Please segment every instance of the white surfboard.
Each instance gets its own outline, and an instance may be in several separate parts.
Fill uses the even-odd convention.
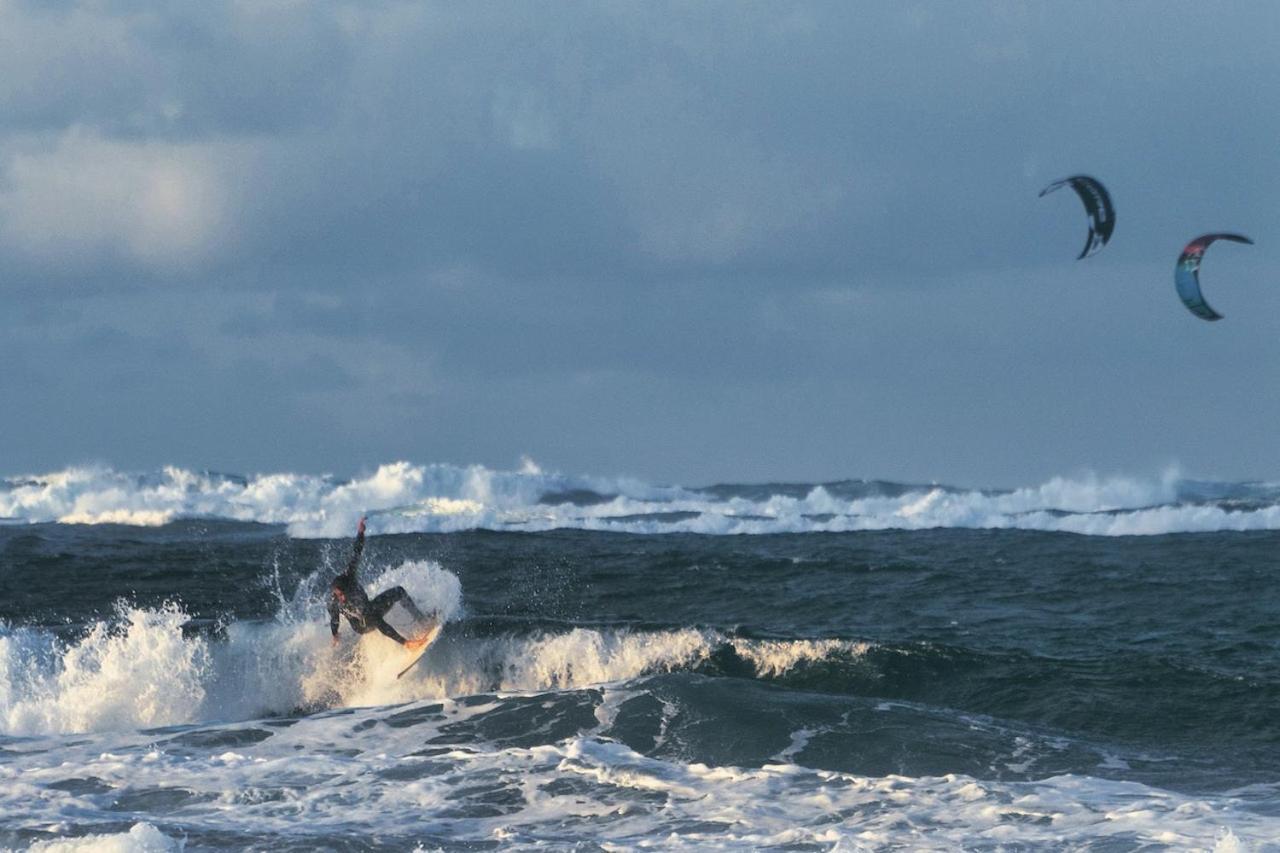
[[[415,651],[410,652],[411,657],[403,668],[397,674],[396,679],[400,678],[414,666],[434,643],[443,627],[443,622],[434,619],[426,632],[418,635],[418,639],[425,637],[426,642]]]

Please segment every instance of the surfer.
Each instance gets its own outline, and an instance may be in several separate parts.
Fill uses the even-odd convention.
[[[371,600],[356,579],[356,572],[364,546],[366,519],[362,517],[359,522],[352,556],[345,571],[333,579],[328,610],[333,643],[337,645],[340,615],[345,615],[352,629],[361,635],[376,629],[394,641],[412,650],[423,647],[429,634],[411,640],[404,638],[383,617],[398,602],[420,623],[428,619],[417,607],[403,587],[397,586],[380,593]]]

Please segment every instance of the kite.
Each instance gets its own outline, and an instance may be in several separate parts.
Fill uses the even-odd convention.
[[[1094,178],[1083,175],[1076,175],[1055,182],[1046,187],[1039,193],[1039,198],[1068,184],[1075,191],[1082,201],[1089,219],[1089,231],[1085,246],[1077,259],[1082,259],[1099,251],[1108,243],[1115,226],[1115,213],[1109,194],[1103,185]]]
[[[1199,279],[1199,271],[1205,251],[1214,241],[1223,240],[1252,245],[1253,241],[1246,236],[1230,233],[1212,233],[1199,236],[1186,245],[1179,257],[1175,269],[1175,284],[1180,298],[1190,311],[1198,317],[1210,321],[1221,320],[1223,316],[1210,307],[1201,293]]]

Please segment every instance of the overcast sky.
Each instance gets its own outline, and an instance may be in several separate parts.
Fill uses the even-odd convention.
[[[34,473],[92,461],[137,470],[168,464],[248,473],[287,470],[352,474],[393,459],[515,467],[526,454],[547,469],[685,483],[873,477],[982,486],[1030,484],[1056,474],[1157,474],[1171,464],[1196,477],[1280,479],[1280,3],[586,3],[29,2],[0,0],[0,474]],[[1117,204],[1117,232],[1102,254],[1077,262],[1088,223],[1070,191],[1036,197],[1049,181],[1081,171],[1102,179]],[[1202,322],[1178,303],[1171,276],[1180,246],[1198,234],[1222,229],[1250,234],[1258,245],[1215,244],[1201,269],[1206,299],[1227,319]]]

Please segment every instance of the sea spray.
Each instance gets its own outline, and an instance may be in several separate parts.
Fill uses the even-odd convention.
[[[198,715],[205,699],[210,660],[209,642],[202,637],[184,637],[182,627],[188,617],[177,604],[157,609],[144,609],[118,604],[115,619],[95,622],[83,636],[64,644],[45,633],[29,629],[8,633],[0,639],[0,657],[9,687],[0,709],[4,733],[17,734],[80,731],[158,726],[189,721]]]
[[[733,638],[708,630],[645,631],[583,628],[481,637],[451,636],[448,627],[425,661],[402,680],[394,677],[406,657],[399,646],[377,633],[357,637],[345,632],[337,649],[330,644],[325,620],[232,621],[213,638],[181,629],[187,617],[177,608],[149,610],[122,607],[115,622],[95,623],[84,637],[63,646],[50,634],[29,628],[0,636],[0,658],[9,692],[1,696],[5,735],[114,730],[232,720],[470,695],[488,691],[519,692],[576,689],[702,666],[727,647],[752,665],[760,677],[780,677],[793,668],[813,661],[846,659],[864,654],[867,644],[853,641],[776,641]],[[416,563],[388,572],[379,581],[400,580],[415,588],[417,601],[451,618],[459,606],[457,578],[438,567]],[[427,590],[444,591],[438,598]]]
[[[370,514],[370,533],[450,532],[477,529],[536,531],[566,528],[636,533],[760,534],[947,528],[1042,530],[1108,536],[1232,530],[1280,530],[1280,486],[1266,483],[1223,484],[1185,481],[1172,469],[1153,478],[1082,476],[1054,477],[1039,485],[1004,491],[861,481],[696,488],[657,486],[626,478],[578,477],[547,473],[530,464],[517,471],[498,471],[479,466],[417,465],[403,461],[382,465],[371,473],[345,482],[326,475],[275,473],[244,477],[167,467],[152,473],[128,473],[104,467],[74,468],[42,475],[11,477],[0,483],[0,518],[37,523],[163,525],[177,519],[210,518],[286,525],[290,536],[345,538],[362,514]]]

